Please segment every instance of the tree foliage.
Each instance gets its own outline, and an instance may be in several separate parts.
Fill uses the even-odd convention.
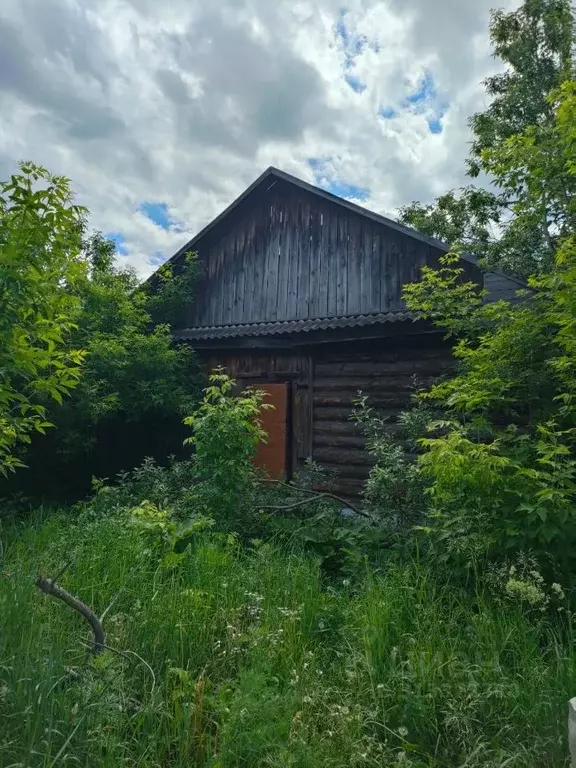
[[[23,464],[15,451],[24,443],[30,443],[31,434],[52,426],[45,403],[49,400],[60,403],[77,385],[84,356],[81,345],[69,344],[80,304],[74,288],[85,279],[85,265],[81,257],[81,235],[85,211],[74,204],[67,179],[50,174],[46,169],[31,163],[21,163],[20,172],[12,175],[9,181],[0,184],[0,472],[5,473]]]
[[[429,528],[453,555],[456,551],[472,560],[483,553],[530,547],[544,556],[552,553],[564,564],[572,558],[576,536],[576,238],[573,221],[576,210],[576,198],[571,191],[565,199],[567,230],[559,239],[552,271],[530,279],[530,290],[519,303],[484,304],[474,284],[462,282],[462,270],[454,265],[455,255],[446,257],[441,270],[425,269],[422,281],[405,287],[406,305],[432,320],[456,339],[455,354],[461,365],[457,376],[435,384],[424,397],[448,411],[444,435],[421,441],[426,451],[419,463],[431,486],[434,525]],[[568,189],[572,190],[576,173],[576,81],[568,81],[550,96],[555,121],[544,142],[533,142],[533,125],[489,150],[492,159],[504,175],[513,174],[516,167],[529,169],[526,179],[527,194],[537,196],[555,182],[558,170],[569,179]]]
[[[490,30],[494,55],[507,65],[504,72],[488,78],[484,84],[491,101],[487,109],[472,116],[469,123],[474,137],[467,165],[469,177],[490,181],[491,189],[470,185],[444,194],[431,204],[413,203],[400,210],[401,221],[425,233],[448,242],[457,250],[465,249],[475,254],[488,268],[503,268],[525,277],[552,269],[558,244],[571,229],[573,217],[569,202],[574,192],[574,179],[554,152],[555,110],[549,94],[573,76],[574,19],[570,0],[526,0],[518,10],[508,13],[493,11]],[[543,157],[549,165],[544,179],[537,175]]]
[[[140,284],[134,272],[117,264],[115,244],[96,232],[83,241],[83,256],[86,267],[81,278],[66,289],[66,297],[72,302],[74,326],[68,337],[69,348],[81,347],[87,353],[82,373],[72,396],[57,408],[46,403],[51,420],[58,428],[47,437],[33,442],[22,459],[30,468],[10,486],[14,489],[24,482],[27,492],[36,490],[44,496],[75,497],[89,491],[91,476],[110,476],[138,465],[149,455],[161,460],[180,451],[184,434],[181,423],[197,402],[200,389],[200,374],[191,348],[174,346],[170,324],[153,321],[164,311],[168,319],[182,316],[193,297],[196,269],[195,259],[190,258],[182,272],[183,287],[173,287],[178,281],[167,270],[154,290]]]

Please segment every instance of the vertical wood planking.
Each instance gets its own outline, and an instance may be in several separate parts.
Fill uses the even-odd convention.
[[[244,296],[244,303],[243,322],[249,322],[254,315],[253,310],[255,289],[256,269],[254,253],[255,249],[255,241],[254,222],[249,220],[247,230],[247,251],[246,255],[247,259],[246,284],[246,290]]]
[[[309,205],[301,194],[298,200],[298,222],[297,226],[298,254],[298,265],[297,270],[298,274],[297,293],[296,297],[297,311],[296,317],[301,318],[308,318],[309,279],[309,263],[308,259],[309,237]]]
[[[348,313],[348,241],[347,242],[348,231],[347,227],[348,221],[347,215],[342,211],[338,211],[337,218],[337,246],[338,250],[337,255],[338,267],[337,290],[337,315],[344,315]]]
[[[360,305],[362,314],[371,312],[372,277],[372,250],[373,236],[372,225],[369,220],[361,220],[361,227],[360,256],[360,275],[361,279],[360,294]]]
[[[288,220],[287,223],[287,240],[289,265],[288,278],[288,288],[287,319],[297,318],[297,301],[298,277],[298,239],[297,235],[298,227],[298,206],[297,201],[294,196],[290,196],[287,211]]]
[[[381,305],[385,311],[390,310],[392,298],[390,288],[390,274],[392,267],[392,242],[393,232],[388,229],[382,231],[382,243],[381,292]]]
[[[392,231],[391,238],[390,263],[390,268],[388,277],[390,309],[398,309],[400,306],[401,280],[401,275],[403,271],[404,248],[403,235]]]
[[[266,231],[267,233],[265,247],[266,258],[265,262],[266,284],[266,314],[265,316],[267,320],[276,320],[278,316],[278,282],[279,260],[278,249],[279,251],[279,212],[277,203],[275,199],[271,197],[270,201],[270,205],[267,210],[268,216]]]
[[[425,243],[281,180],[266,190],[258,190],[209,235],[197,248],[206,266],[190,316],[190,326],[328,317],[399,309],[403,306],[401,298],[403,286],[419,278],[422,264],[437,260],[438,252]],[[480,280],[478,270],[468,264],[463,266],[472,273],[470,279]]]
[[[371,251],[371,257],[370,261],[372,274],[371,279],[370,311],[377,312],[381,310],[381,292],[382,248],[382,228],[372,225],[371,230],[371,241],[370,245]]]
[[[327,254],[326,267],[328,271],[328,277],[327,316],[332,316],[337,314],[338,274],[339,270],[338,257],[339,259],[338,236],[338,216],[334,206],[330,205],[325,206],[324,230],[327,237]]]
[[[287,215],[285,201],[279,197],[277,202],[278,208],[278,289],[277,320],[287,319],[287,304],[289,285],[288,286],[289,263],[289,243],[287,237],[287,225],[286,221]]]
[[[358,216],[350,216],[348,223],[348,230],[349,234],[348,245],[348,291],[347,314],[355,314],[361,312],[361,305],[360,301],[361,293],[361,223]]]
[[[321,228],[322,210],[321,206],[311,206],[309,218],[309,244],[308,248],[309,276],[309,286],[308,317],[319,317],[321,312],[320,307],[320,283],[322,279],[322,247]]]

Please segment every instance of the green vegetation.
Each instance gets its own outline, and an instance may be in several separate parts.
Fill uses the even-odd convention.
[[[159,542],[162,534],[127,513],[97,515],[89,510],[76,521],[55,515],[5,529],[0,618],[2,645],[0,704],[0,763],[5,766],[214,766],[490,766],[564,766],[567,749],[562,736],[567,696],[576,689],[576,660],[568,622],[550,622],[540,610],[527,611],[519,595],[502,606],[487,593],[473,593],[445,583],[442,572],[414,562],[391,564],[378,574],[365,567],[353,582],[323,579],[316,558],[269,543],[255,542],[246,549],[231,534],[194,533],[185,552],[170,555]],[[87,624],[69,608],[40,594],[33,585],[36,569],[54,577],[72,554],[73,562],[59,582],[102,614],[111,604],[103,622],[110,650],[90,658],[82,643],[88,643]],[[157,508],[142,511],[145,521],[163,516]]]
[[[68,180],[50,175],[44,168],[28,163],[21,165],[21,171],[0,186],[0,475],[23,465],[17,453],[22,444],[30,443],[32,432],[42,432],[51,425],[47,420],[45,400],[52,399],[60,403],[65,395],[77,384],[83,355],[82,351],[66,345],[79,307],[77,298],[63,287],[73,286],[84,277],[83,265],[78,259],[84,211],[72,204]]]
[[[423,269],[422,281],[405,287],[406,304],[447,332],[459,364],[457,373],[415,393],[414,407],[399,416],[400,436],[361,394],[353,419],[364,428],[375,463],[355,514],[344,514],[341,499],[312,490],[321,470],[311,461],[295,487],[261,477],[252,464],[262,433],[263,393],[237,388],[224,371],[214,372],[203,395],[192,352],[172,345],[171,326],[185,319],[197,276],[195,261],[160,271],[152,286],[139,286],[133,274],[116,266],[113,244],[86,229],[85,212],[73,205],[68,182],[28,163],[0,191],[0,472],[6,476],[0,524],[0,765],[9,768],[196,766],[200,768],[362,766],[534,768],[566,766],[565,712],[567,699],[576,693],[574,635],[576,563],[576,85],[571,47],[575,29],[567,0],[526,0],[516,12],[493,14],[492,44],[509,69],[486,82],[492,104],[470,121],[475,136],[468,165],[470,175],[490,174],[493,191],[471,187],[443,196],[431,207],[415,203],[401,213],[404,220],[453,244],[439,269]],[[530,276],[529,289],[514,302],[486,303],[478,285],[464,281],[458,257],[467,247],[486,264]],[[105,642],[91,637],[82,612],[107,633]]]
[[[446,192],[430,205],[414,202],[400,210],[400,218],[403,222],[477,256],[487,267],[508,269],[524,278],[553,269],[558,242],[574,231],[574,175],[550,142],[556,121],[556,111],[550,95],[574,77],[574,21],[572,0],[525,0],[515,12],[493,11],[490,29],[493,52],[505,65],[504,71],[488,78],[484,83],[489,104],[486,110],[472,116],[469,122],[473,137],[466,173],[473,181],[482,175],[492,183],[491,190],[471,184],[463,188]],[[524,140],[546,158],[546,185],[540,184],[536,196],[534,184],[542,180],[529,164],[517,164],[514,154]]]

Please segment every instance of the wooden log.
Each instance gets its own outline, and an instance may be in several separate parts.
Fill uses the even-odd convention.
[[[314,388],[316,392],[322,393],[347,390],[354,392],[361,390],[368,393],[373,392],[394,393],[400,390],[413,391],[413,380],[411,376],[407,374],[400,375],[380,375],[372,377],[364,376],[351,376],[315,377],[314,382]],[[427,380],[422,379],[422,383],[425,384]]]
[[[368,395],[369,405],[372,407],[385,410],[400,410],[405,407],[410,403],[411,393],[407,391],[400,391],[393,393],[374,393],[364,392]],[[353,409],[353,401],[358,398],[358,393],[353,391],[347,392],[338,391],[332,392],[320,392],[314,391],[313,405],[317,407],[349,408]]]
[[[399,339],[390,338],[383,342],[379,340],[373,343],[370,349],[361,351],[357,349],[350,351],[332,351],[318,359],[318,364],[324,363],[373,362],[393,362],[421,360],[450,359],[451,355],[451,346],[445,342],[434,343],[430,337],[417,337],[417,343],[407,338]]]
[[[324,406],[316,404],[314,411],[314,423],[318,422],[345,421],[350,419],[353,409],[351,404],[347,407],[338,407]],[[392,421],[398,416],[398,409],[378,409],[378,415],[383,418],[387,418]],[[370,400],[370,405],[373,405],[372,400]]]
[[[321,481],[315,486],[315,490],[331,492],[335,493],[341,496],[345,499],[348,498],[352,501],[360,499],[365,484],[361,481],[355,480],[347,480],[339,479],[332,483],[324,483]]]
[[[437,376],[454,368],[455,363],[453,358],[444,357],[425,360],[404,360],[384,362],[378,361],[323,362],[316,365],[315,371],[316,377],[326,377],[365,376],[369,377],[382,376],[412,375],[423,376]]]
[[[364,449],[366,445],[366,438],[362,436],[319,434],[315,434],[313,444],[315,449],[318,447],[330,447],[357,448]]]
[[[332,421],[315,421],[314,426],[314,435],[344,435],[361,436],[363,433],[361,427],[350,420],[334,420]]]
[[[332,436],[365,436],[361,427],[353,422],[339,421],[319,421],[314,423],[314,438],[321,435]],[[391,420],[386,423],[387,432],[394,435],[402,434],[403,430],[403,426]]]
[[[370,474],[371,468],[370,466],[356,465],[347,465],[335,464],[323,462],[322,467],[329,471],[338,473],[338,477],[362,480],[366,480]]]
[[[352,449],[350,450],[335,448],[320,447],[313,450],[313,459],[321,463],[325,462],[344,465],[348,464],[353,465],[370,465],[374,464],[374,460],[372,456],[365,451],[358,449]]]
[[[352,413],[353,408],[351,403],[344,407],[325,407],[315,402],[314,412],[313,410],[314,423],[321,422],[337,421],[341,422],[349,419]],[[318,396],[313,399],[315,400],[324,400],[325,398]]]

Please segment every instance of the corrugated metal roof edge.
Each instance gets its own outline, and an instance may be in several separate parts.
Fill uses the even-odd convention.
[[[197,327],[175,331],[174,338],[181,341],[190,340],[227,338],[255,336],[282,335],[295,333],[373,325],[394,322],[402,322],[418,319],[418,313],[402,310],[396,310],[383,313],[361,314],[333,317],[282,321],[260,322],[255,323]]]

